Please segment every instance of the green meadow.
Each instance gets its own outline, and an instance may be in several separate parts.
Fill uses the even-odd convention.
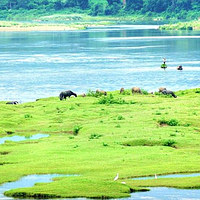
[[[189,173],[200,172],[200,88],[181,91],[175,91],[178,98],[157,94],[131,94],[131,90],[125,90],[122,95],[117,91],[108,92],[108,96],[98,96],[92,91],[85,97],[80,96],[66,100],[60,101],[58,97],[51,97],[16,105],[7,105],[5,101],[0,102],[1,109],[0,122],[0,138],[17,135],[22,136],[28,136],[40,133],[49,134],[49,137],[36,140],[27,140],[18,142],[8,141],[0,145],[0,184],[17,180],[23,176],[31,174],[76,174],[80,176],[63,177],[55,178],[53,182],[47,183],[39,183],[30,188],[14,189],[6,192],[6,196],[47,198],[54,197],[68,197],[109,198],[130,197],[130,192],[148,190],[148,186],[163,186],[181,188],[200,188],[200,177],[176,178],[144,180],[131,180],[133,177],[180,173]],[[113,180],[118,172],[120,178],[116,181]]]

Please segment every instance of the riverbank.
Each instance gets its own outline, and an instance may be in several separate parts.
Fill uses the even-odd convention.
[[[199,164],[200,160],[199,153],[200,127],[199,123],[200,109],[199,99],[200,88],[186,90],[176,91],[178,98],[157,94],[132,94],[129,88],[122,95],[117,91],[107,92],[108,96],[96,96],[90,91],[86,97],[79,96],[65,101],[60,101],[58,97],[52,97],[38,100],[38,101],[15,105],[9,105],[1,101],[0,132],[0,137],[19,135],[28,137],[38,133],[49,134],[49,137],[39,139],[16,142],[8,141],[0,145],[0,184],[18,179],[23,176],[31,174],[76,174],[80,176],[62,177],[56,178],[54,182],[37,184],[30,188],[24,188],[7,191],[5,195],[19,197],[37,197],[44,198],[55,197],[62,198],[66,197],[112,198],[129,197],[131,191],[145,191],[147,186],[162,186],[184,188],[199,188],[200,177],[172,178],[166,180],[162,179],[142,180],[129,180],[133,177],[189,172],[200,172]],[[119,173],[118,181],[113,179]]]
[[[163,25],[159,27],[162,30],[200,30],[200,20],[196,20],[198,21],[182,22],[181,22],[173,24],[169,24]]]
[[[61,23],[45,23],[41,21],[35,22],[36,21],[30,22],[24,22],[6,21],[0,21],[0,31],[61,31],[80,30],[88,29],[86,28],[89,27],[96,26],[94,27],[101,26],[107,25],[112,23],[110,22],[105,21],[91,22],[72,22],[67,24]]]

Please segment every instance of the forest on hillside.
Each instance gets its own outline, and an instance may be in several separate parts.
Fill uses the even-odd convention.
[[[150,17],[154,15],[162,15],[167,19],[172,17],[176,17],[178,19],[183,19],[187,18],[194,19],[198,19],[200,16],[200,0],[22,0],[1,0],[0,5],[0,18],[9,18],[12,14],[19,13],[34,13],[38,15],[42,15],[54,12],[64,11],[74,13],[86,13],[92,16],[104,16],[115,15],[119,16],[130,15],[137,15],[135,14],[145,15]]]

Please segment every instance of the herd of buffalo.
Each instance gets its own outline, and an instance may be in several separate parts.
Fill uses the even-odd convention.
[[[66,99],[65,100],[67,99],[65,98],[70,98],[72,96],[77,97],[77,94],[70,90],[66,90],[68,91],[62,91],[59,95],[60,100]],[[161,93],[165,95],[171,95],[172,97],[177,98],[177,97],[174,93],[173,91],[169,90],[165,89],[167,88],[160,87],[159,89],[159,93]],[[138,87],[133,87],[131,90],[132,94],[137,93],[142,94],[142,90]],[[100,90],[96,90],[96,93],[98,93],[106,96],[108,92]],[[17,101],[10,101],[5,104],[10,104],[15,105],[20,103]],[[121,88],[119,92],[120,94],[124,92],[126,90],[123,88]],[[80,95],[83,97],[84,97],[87,95],[85,94]]]
[[[60,100],[66,99],[65,100],[67,99],[65,98],[70,98],[72,96],[78,97],[76,96],[78,95],[70,90],[66,90],[68,91],[62,91],[59,96]],[[159,89],[159,93],[161,93],[165,95],[170,95],[175,98],[177,98],[177,97],[174,93],[174,92],[163,87],[160,87]],[[132,94],[137,93],[138,93],[142,94],[142,90],[138,87],[134,87],[131,89],[132,93]],[[96,93],[101,93],[101,94],[106,96],[107,94],[107,92],[105,91],[100,90],[96,90]],[[120,89],[120,94],[124,92],[126,90],[123,88]],[[80,96],[84,97],[87,95],[83,94]]]

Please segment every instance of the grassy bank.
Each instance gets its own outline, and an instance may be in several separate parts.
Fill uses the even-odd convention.
[[[130,90],[126,90],[124,96],[117,91],[109,92],[107,97],[79,97],[64,101],[60,101],[58,97],[52,97],[18,105],[8,105],[4,102],[0,102],[1,109],[0,122],[0,137],[19,135],[29,136],[38,133],[49,133],[50,137],[37,140],[14,142],[8,141],[0,146],[0,183],[17,180],[22,176],[30,174],[56,173],[63,174],[77,174],[81,176],[56,178],[54,182],[37,184],[31,188],[25,188],[8,191],[5,195],[36,197],[88,197],[109,198],[128,197],[131,191],[143,190],[148,186],[164,186],[186,188],[200,188],[200,177],[168,179],[161,179],[141,181],[128,179],[133,177],[186,172],[200,172],[200,148],[199,144],[200,136],[200,88],[175,92],[178,98],[152,94],[144,95],[137,94],[131,95]],[[120,178],[116,181],[112,181],[118,172]]]
[[[200,20],[196,20],[198,21],[183,22],[175,23],[176,24],[171,24],[163,25],[159,27],[162,30],[200,30]]]
[[[111,22],[107,21],[86,22],[77,22],[63,23],[65,22],[59,23],[43,23],[42,21],[38,20],[31,22],[24,22],[6,21],[0,21],[0,31],[57,31],[72,30],[76,30],[87,29],[87,27],[96,26],[103,26],[111,24]]]

